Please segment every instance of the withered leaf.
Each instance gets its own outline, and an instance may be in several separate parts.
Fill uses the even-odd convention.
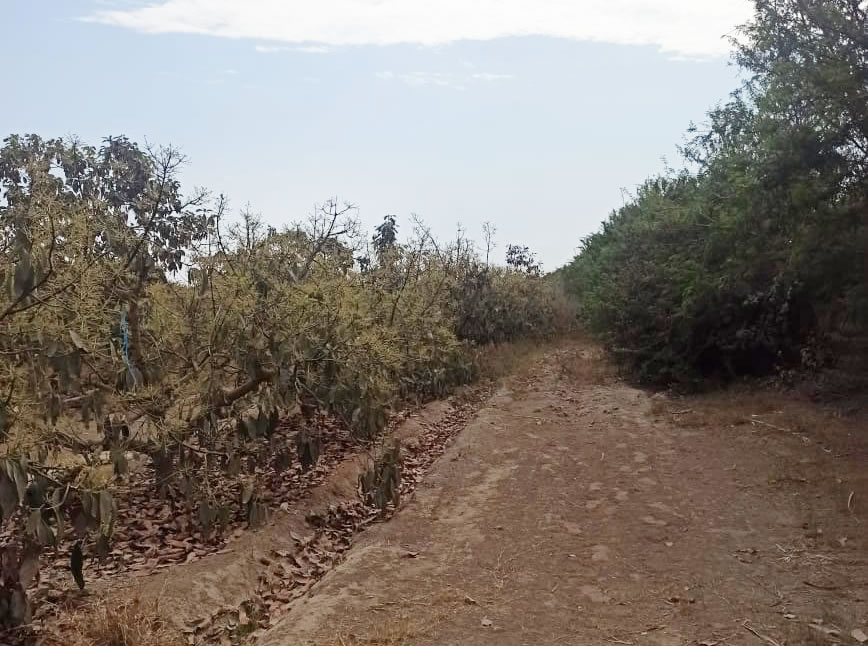
[[[9,613],[14,624],[26,624],[31,622],[31,606],[23,590],[19,589],[13,589],[11,595],[9,603]]]
[[[5,519],[11,516],[18,504],[18,500],[17,491],[14,482],[6,475],[5,471],[0,471],[0,518]]]
[[[70,557],[70,569],[74,579],[80,590],[83,590],[85,586],[85,582],[83,572],[84,559],[81,547],[81,541],[74,544],[71,550]]]
[[[25,550],[19,565],[19,581],[22,588],[26,590],[36,577],[39,571],[39,549],[36,545],[31,543]]]
[[[108,537],[101,533],[98,536],[95,544],[97,552],[98,557],[101,563],[105,562],[108,557],[110,553],[110,548],[109,541]]]
[[[86,345],[79,335],[74,330],[70,329],[68,332],[71,339],[74,345],[80,350],[86,353],[89,351]]]
[[[242,492],[241,499],[242,505],[247,505],[251,501],[253,497],[254,491],[253,485],[249,483],[245,483],[242,487]]]
[[[114,508],[112,497],[109,491],[105,490],[99,491],[99,508],[100,520],[104,527],[110,528],[113,522],[114,516],[113,512]]]

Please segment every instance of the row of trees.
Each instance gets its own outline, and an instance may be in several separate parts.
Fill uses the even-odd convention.
[[[658,383],[699,382],[711,376],[727,378],[740,374],[762,374],[790,366],[815,367],[824,361],[824,350],[868,332],[868,27],[865,3],[854,0],[757,0],[754,18],[734,41],[735,59],[747,80],[728,103],[710,112],[707,128],[692,128],[683,152],[690,169],[647,180],[630,202],[612,214],[600,231],[584,239],[579,256],[560,272],[570,290],[580,298],[582,319],[641,380]]]
[[[88,475],[107,452],[117,475],[125,474],[129,452],[147,455],[161,494],[183,495],[206,536],[226,511],[210,484],[210,478],[237,478],[237,494],[253,524],[264,516],[254,480],[239,475],[237,455],[245,444],[269,435],[287,415],[298,421],[293,450],[308,468],[320,453],[312,416],[331,415],[361,440],[372,440],[385,426],[389,410],[404,399],[437,397],[475,377],[474,353],[480,344],[554,333],[567,319],[556,289],[539,272],[526,252],[507,267],[491,267],[462,235],[443,245],[417,220],[407,242],[400,244],[397,219],[388,215],[370,240],[359,232],[352,207],[327,201],[304,224],[280,230],[265,226],[249,212],[227,226],[226,202],[200,191],[185,197],[177,177],[182,159],[174,149],[142,149],[124,138],[108,139],[99,149],[73,141],[12,136],[0,152],[0,398],[0,626],[26,624],[31,613],[26,591],[38,573],[40,551],[64,545],[75,579],[81,583],[82,559],[107,553],[117,512],[111,486],[96,486]],[[290,447],[276,446],[284,456]]]

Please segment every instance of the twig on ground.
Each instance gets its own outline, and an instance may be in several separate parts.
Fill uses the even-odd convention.
[[[813,588],[825,591],[832,591],[836,590],[840,588],[840,586],[834,585],[828,585],[816,584],[804,579],[803,584]]]
[[[746,630],[754,635],[772,646],[782,646],[780,643],[770,637],[761,634],[751,627],[748,620],[746,620],[740,625]]]
[[[539,416],[534,416],[524,415],[509,413],[502,411],[498,411],[498,415],[499,414],[510,417],[532,420],[534,421],[547,422],[552,421],[548,418]]]
[[[794,432],[790,429],[773,424],[760,420],[753,416],[749,420],[751,424],[760,425],[774,429],[783,432],[790,433]]]

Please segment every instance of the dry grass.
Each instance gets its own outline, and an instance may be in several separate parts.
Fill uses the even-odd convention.
[[[479,349],[476,359],[480,374],[483,379],[498,380],[515,374],[531,364],[533,360],[554,346],[550,343],[537,341],[522,340],[513,342],[487,346]]]
[[[579,348],[559,353],[557,369],[562,377],[580,384],[589,385],[610,385],[617,379],[617,372],[613,364],[609,362],[602,350],[595,346],[582,344]]]
[[[436,622],[424,621],[412,616],[401,616],[403,617],[392,618],[375,626],[371,631],[363,634],[341,631],[334,635],[330,643],[333,646],[400,646],[407,643],[413,639],[429,635],[433,629]]]
[[[448,617],[467,610],[473,606],[468,604],[466,595],[460,594],[457,590],[450,588],[433,594],[414,598],[408,598],[374,607],[374,611],[380,619],[371,626],[367,625],[363,630],[345,625],[331,635],[326,642],[329,646],[400,646],[417,641],[421,638],[431,637],[442,622]]]
[[[41,643],[45,646],[184,646],[186,642],[180,632],[170,625],[160,613],[157,602],[146,603],[135,600],[128,602],[112,604],[107,600],[101,600],[91,606],[74,612],[62,620]]]
[[[745,388],[735,387],[730,389],[711,393],[670,398],[662,395],[655,396],[652,400],[650,414],[659,417],[667,417],[677,425],[684,428],[729,427],[749,425],[755,420],[776,426],[793,421],[783,419],[782,409],[787,410],[793,406],[786,398],[776,391],[757,389],[750,391]]]
[[[847,627],[859,623],[856,617],[844,617],[825,604],[811,615],[803,617],[799,620],[785,626],[783,644],[787,646],[791,645],[810,646],[827,646],[831,644],[848,643]]]

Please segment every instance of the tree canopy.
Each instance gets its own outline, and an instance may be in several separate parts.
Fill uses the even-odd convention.
[[[734,41],[736,61],[747,79],[727,103],[709,112],[707,125],[692,127],[683,151],[689,169],[646,180],[627,205],[613,213],[600,230],[584,239],[578,257],[560,272],[572,292],[580,299],[581,318],[641,380],[658,383],[700,383],[704,378],[759,374],[796,367],[814,368],[835,355],[831,351],[850,338],[864,336],[868,322],[868,212],[866,208],[868,133],[868,37],[865,3],[851,0],[757,0],[754,17]]]
[[[323,419],[339,425],[359,442],[372,442],[386,425],[390,411],[404,403],[441,396],[476,377],[479,345],[553,333],[568,319],[554,283],[524,270],[487,266],[464,236],[443,245],[418,220],[406,242],[399,241],[397,218],[388,215],[370,238],[362,235],[352,206],[326,201],[304,222],[279,229],[266,226],[249,210],[230,223],[225,199],[200,190],[185,195],[177,175],[183,159],[174,148],[141,148],[125,138],[108,138],[98,147],[29,135],[7,137],[0,153],[0,397],[0,627],[28,623],[32,609],[27,591],[38,576],[40,552],[48,548],[67,558],[75,581],[84,586],[84,561],[107,558],[118,512],[116,483],[129,477],[130,461],[144,459],[145,479],[135,481],[166,500],[202,542],[221,532],[234,517],[257,526],[267,517],[268,505],[261,495],[263,467],[277,473],[295,461],[307,470],[315,465],[321,452]]]

